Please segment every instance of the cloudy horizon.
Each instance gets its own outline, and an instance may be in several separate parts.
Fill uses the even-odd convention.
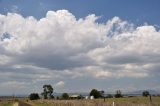
[[[19,7],[14,4],[11,7],[10,11],[6,11],[6,14],[0,12],[0,85],[0,95],[7,94],[28,94],[32,92],[42,92],[42,86],[45,84],[51,84],[54,88],[56,92],[88,92],[92,89],[95,88],[99,90],[103,90],[109,92],[113,92],[119,89],[125,92],[148,89],[160,91],[160,48],[160,29],[159,25],[151,24],[144,22],[141,24],[134,23],[128,20],[125,20],[116,15],[109,19],[105,19],[105,21],[100,21],[103,17],[92,13],[82,17],[78,17],[69,10],[67,9],[48,10],[45,16],[38,19],[34,16],[23,16]],[[44,6],[42,2],[40,6]]]

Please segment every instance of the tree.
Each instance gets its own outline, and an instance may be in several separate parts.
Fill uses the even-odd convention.
[[[63,93],[62,95],[62,99],[69,99],[69,97],[68,93]]]
[[[94,98],[97,98],[102,97],[101,93],[99,93],[101,92],[95,89],[92,89],[90,93],[90,96],[94,96]]]
[[[47,100],[47,92],[45,88],[44,88],[42,93],[41,94],[45,100],[46,98]]]
[[[150,95],[149,92],[150,91],[144,91],[141,93],[143,94],[141,95],[146,97]]]
[[[29,96],[30,101],[31,100],[35,100],[40,99],[39,95],[37,94],[39,93],[31,93]]]
[[[115,96],[115,98],[118,98],[123,97],[121,91],[119,90],[117,90]]]
[[[51,85],[43,85],[43,89],[42,96],[45,98],[43,99],[47,99],[49,96],[49,98],[53,98],[54,96],[52,94],[54,89],[53,88]]]

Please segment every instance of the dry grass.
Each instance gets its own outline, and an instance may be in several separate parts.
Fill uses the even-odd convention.
[[[114,98],[106,99],[105,103],[103,100],[104,99],[88,100],[46,100],[30,101],[30,103],[34,106],[113,106],[113,101],[115,102],[115,106],[160,106],[160,97],[153,97],[152,100],[152,104],[149,100],[149,98],[145,97],[133,97],[131,98]]]
[[[132,97],[130,98],[112,98],[106,99],[105,103],[103,99],[87,100],[83,99],[85,100],[45,100],[29,101],[25,100],[27,99],[20,100],[20,101],[28,103],[32,105],[33,106],[113,106],[113,100],[115,104],[115,106],[160,106],[160,97],[152,97],[152,101],[151,103],[148,97]],[[0,106],[13,106],[13,102],[15,101],[0,101]]]

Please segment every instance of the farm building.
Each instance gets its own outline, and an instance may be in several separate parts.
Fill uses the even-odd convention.
[[[73,94],[75,95],[70,95],[69,98],[72,99],[79,99],[81,96],[78,94]]]
[[[94,99],[94,96],[85,96],[85,99],[92,99],[90,100]]]

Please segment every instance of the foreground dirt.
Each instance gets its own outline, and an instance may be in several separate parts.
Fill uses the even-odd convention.
[[[22,102],[17,102],[12,105],[14,106],[32,106],[32,105]]]
[[[17,102],[12,105],[14,106],[19,106],[19,103]]]

